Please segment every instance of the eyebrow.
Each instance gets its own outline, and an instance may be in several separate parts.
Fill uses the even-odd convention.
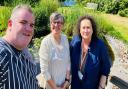
[[[25,20],[21,20],[20,22],[24,22],[27,23],[29,21]],[[36,24],[33,22],[29,24],[34,25]]]
[[[18,21],[21,22],[26,22],[27,23],[29,21],[23,20]]]

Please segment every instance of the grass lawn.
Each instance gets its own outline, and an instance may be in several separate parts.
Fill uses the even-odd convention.
[[[128,18],[124,17],[121,17],[117,15],[105,14],[103,14],[103,16],[109,23],[113,25],[113,26],[117,31],[121,33],[121,34],[125,41],[126,40],[128,44]]]

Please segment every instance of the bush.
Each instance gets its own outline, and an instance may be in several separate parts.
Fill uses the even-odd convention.
[[[38,53],[42,39],[44,38],[42,36],[41,38],[37,38],[33,39],[30,45],[29,49],[32,54],[32,55],[35,60],[39,60],[39,56]]]
[[[22,3],[23,4],[29,4],[33,7],[40,1],[38,0],[4,0],[4,5],[7,6],[15,6]]]
[[[51,16],[50,15],[51,13],[55,11],[56,11],[59,6],[59,4],[58,0],[42,0],[39,2],[39,6],[36,7],[40,7],[45,11],[45,15]]]
[[[108,13],[117,14],[120,8],[119,5],[120,5],[119,2],[115,1],[113,2],[111,4],[111,2],[107,4],[106,3],[105,12]]]
[[[125,9],[120,11],[119,10],[118,14],[123,17],[128,17],[128,8]]]
[[[34,12],[36,17],[35,26],[35,30],[34,34],[35,32],[34,36],[35,38],[43,36],[49,33],[48,22],[49,18],[50,17],[44,14],[46,14],[43,8],[39,7],[38,8],[34,8]]]
[[[120,11],[122,12],[120,12],[123,16],[124,14],[122,13],[125,13],[120,10],[125,10],[123,9],[128,8],[128,0],[114,0],[111,2],[110,0],[110,2],[105,4],[104,6],[105,8],[105,12],[108,13],[117,14],[119,10]]]
[[[11,12],[11,8],[7,7],[0,7],[0,36],[3,36],[7,27],[8,20],[10,17]]]
[[[54,1],[49,0],[45,1],[47,0],[42,0],[38,3],[40,4],[34,8],[34,12],[36,17],[35,28],[35,33],[34,37],[39,37],[47,35],[50,31],[49,24],[49,17],[52,12],[56,11],[59,6],[59,4],[57,0],[52,0]]]
[[[122,0],[118,3],[120,3],[119,8],[120,6],[120,10],[125,10],[123,9],[128,8],[128,0]]]
[[[123,17],[125,17],[125,13],[124,10],[122,10],[118,12],[119,15]]]

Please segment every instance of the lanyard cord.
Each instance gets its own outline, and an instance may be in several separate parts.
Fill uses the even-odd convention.
[[[89,44],[87,47],[84,47],[84,44],[82,40],[81,45],[81,55],[79,64],[79,68],[82,73],[84,73],[84,71],[87,59],[88,55]],[[85,50],[84,51],[84,49],[85,49]]]
[[[84,53],[82,49],[81,53],[80,66],[80,70],[83,74],[84,73],[85,65],[87,60],[88,52],[88,51]]]

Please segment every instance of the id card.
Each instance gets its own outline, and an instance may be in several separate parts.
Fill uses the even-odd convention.
[[[84,79],[83,78],[83,74],[80,72],[82,71],[78,71],[78,75],[80,80]]]

